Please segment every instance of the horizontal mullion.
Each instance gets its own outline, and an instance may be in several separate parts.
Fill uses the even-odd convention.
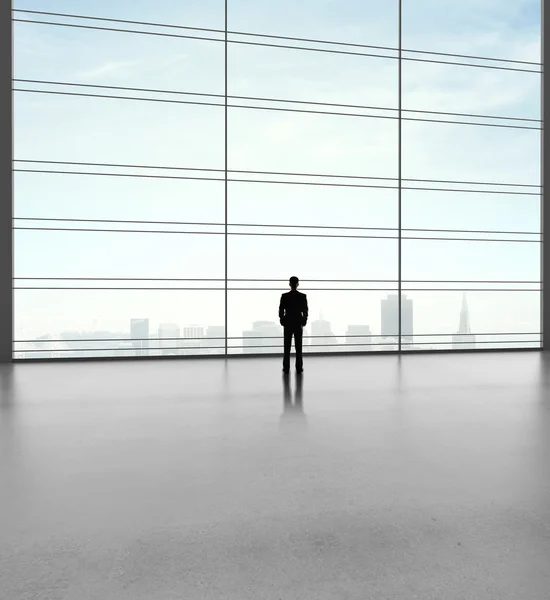
[[[85,20],[89,20],[113,22],[188,30],[204,31],[223,34],[225,30],[209,28],[201,28],[170,24],[151,22],[136,21],[94,16],[89,16],[78,14],[59,13],[46,11],[42,11],[18,9],[13,9],[13,13],[39,14],[38,15],[74,18]],[[255,37],[262,37],[274,39],[282,39],[305,42],[333,45],[337,45],[394,51],[398,51],[398,48],[385,46],[361,44],[352,42],[334,41],[306,38],[302,38],[278,35],[237,31],[227,30],[227,34]],[[475,60],[483,60],[539,66],[543,63],[521,60],[467,55],[412,49],[401,49],[404,52],[452,57],[465,58]]]
[[[135,165],[111,163],[80,162],[72,161],[35,160],[24,159],[13,159],[14,164],[15,163],[47,164],[58,165],[81,166],[109,167],[135,169],[156,170],[192,171],[205,172],[216,172],[224,174],[226,170],[220,169],[197,167],[168,166],[164,165]],[[260,174],[269,174],[271,173],[256,172]],[[539,186],[529,186],[532,187],[541,187]],[[253,173],[248,171],[245,173]],[[224,179],[220,179],[220,181],[224,181]]]
[[[165,225],[205,226],[214,226],[225,227],[225,222],[191,222],[169,221],[158,221],[136,220],[106,219],[83,219],[61,218],[35,217],[13,217],[13,221],[49,221],[60,222],[83,223],[115,223],[138,224]],[[100,228],[96,231],[102,231]]]
[[[152,230],[122,229],[111,229],[73,228],[38,227],[30,227],[14,226],[12,230],[43,231],[74,232],[105,233],[161,234],[184,235],[202,235],[276,237],[326,238],[351,239],[375,239],[386,240],[399,239],[399,236],[352,235],[324,234],[291,233],[251,232],[234,232],[188,231]],[[402,240],[450,241],[457,241],[515,243],[542,243],[542,240],[511,239],[442,237],[405,236],[401,236]]]
[[[171,338],[165,337],[167,338],[154,337],[156,338],[100,338],[96,339],[92,338],[68,339],[44,340],[18,340],[13,343],[22,343],[45,344],[54,342],[69,343],[75,343],[79,342],[86,343],[115,342],[123,342],[127,343],[138,342],[150,342],[179,341],[182,343],[189,341],[204,341],[225,340],[225,337],[211,337]]]
[[[48,340],[14,340],[14,343],[22,343],[45,344],[54,342],[71,343],[83,342],[88,343],[113,342],[134,342],[183,341],[202,341],[225,340],[225,337],[197,337],[185,338],[158,337],[154,338],[90,338],[70,339]],[[539,336],[543,334],[539,332],[518,332],[516,333],[479,333],[461,334],[451,333],[429,334],[413,334],[413,338],[420,337],[443,337],[474,336],[478,337],[485,336]],[[334,334],[330,335],[304,335],[303,339],[348,338],[397,338],[397,336],[391,336],[376,334],[345,334],[339,335]],[[282,335],[280,336],[227,336],[227,340],[264,339],[283,339]],[[404,335],[405,338],[410,336]]]
[[[224,108],[225,106],[224,102],[219,103],[202,101],[184,100],[179,100],[164,98],[148,98],[132,96],[122,96],[102,94],[84,93],[63,91],[49,90],[26,89],[20,88],[13,88],[12,91],[26,93],[34,93],[56,95],[79,97],[85,97],[120,100],[140,101],[161,103],[180,104],[198,105],[203,106],[212,106]]]
[[[86,277],[14,277],[13,280],[41,280],[48,281],[46,280],[65,281],[203,281],[222,282],[227,281],[223,278],[218,279],[214,278],[126,278],[122,277],[118,278]],[[271,282],[275,280],[267,280]]]
[[[81,83],[60,81],[41,80],[14,78],[12,82],[79,87],[83,88],[106,89],[145,92],[164,94],[200,96],[205,97],[226,98],[223,94],[202,93],[177,90],[156,89]],[[232,95],[228,95],[227,99],[296,104],[300,105],[323,106],[369,110],[377,110],[398,112],[397,108],[329,102],[298,100],[264,97],[256,97]],[[402,109],[402,113],[411,113],[478,118],[541,123],[541,119],[536,119],[521,117],[515,117],[469,113],[462,113],[415,109]]]
[[[48,85],[54,85],[75,87],[101,89],[119,90],[128,91],[147,92],[161,94],[199,96],[206,97],[219,98],[225,101],[225,94],[220,94],[191,92],[180,90],[171,90],[151,88],[142,88],[123,86],[119,86],[99,84],[90,84],[74,82],[29,79],[13,78],[12,81],[19,83],[28,83]],[[220,106],[226,106],[223,102]]]
[[[257,37],[261,37],[277,39],[283,39],[295,41],[315,43],[331,45],[337,45],[375,49],[399,52],[399,47],[378,46],[347,42],[331,41],[307,38],[302,38],[268,34],[244,32],[232,31],[228,30],[227,34]],[[484,60],[509,63],[514,64],[524,64],[534,66],[542,66],[542,63],[537,62],[500,58],[486,57],[439,52],[402,48],[402,52],[461,58],[476,60]]]
[[[422,62],[436,64],[442,64],[458,66],[489,69],[532,73],[542,75],[542,69],[524,69],[512,67],[505,67],[494,65],[488,65],[472,64],[450,61],[422,58],[402,57],[401,60],[415,62]],[[427,54],[437,54],[427,52]],[[452,56],[461,56],[459,55],[449,55]],[[403,52],[407,52],[405,49]]]
[[[13,169],[13,172],[66,175],[95,176],[160,179],[169,180],[194,180],[215,181],[224,182],[226,179],[210,177],[153,175],[80,171],[62,171],[39,169]],[[270,180],[236,179],[228,178],[227,181],[231,183],[242,183],[298,185],[331,187],[380,189],[397,190],[398,186],[362,184],[314,182]],[[534,196],[541,196],[543,192],[498,191],[494,190],[480,190],[448,188],[431,188],[402,186],[403,190],[467,193]]]
[[[212,181],[225,182],[225,178],[218,177],[179,176],[154,175],[144,174],[114,173],[82,171],[62,171],[39,169],[13,169],[13,172],[50,174],[67,175],[100,176],[119,177],[142,179],[182,180]],[[356,186],[359,187],[370,187],[368,186]],[[392,187],[391,187],[388,189],[397,189]]]
[[[86,20],[113,22],[138,25],[175,29],[201,31],[225,34],[225,29],[202,28],[155,22],[139,21],[115,18],[93,16],[89,16],[78,14],[62,13],[47,11],[42,11],[23,9],[12,9],[12,13],[36,14],[38,15],[64,17]]]
[[[311,48],[300,46],[270,43],[239,40],[227,40],[231,44],[236,44],[297,50],[315,52],[330,53],[346,55],[361,56],[386,59],[432,63],[478,68],[532,73],[542,75],[541,69],[529,69],[514,67],[508,67],[493,65],[484,65],[432,59],[406,57],[392,56],[378,54],[337,50],[318,48]]]
[[[154,278],[96,277],[14,277],[13,280],[58,280],[63,281],[67,280],[71,281],[75,280],[90,281],[209,281],[222,282],[227,280],[223,278]],[[401,283],[441,283],[502,284],[538,284],[543,283],[539,280],[407,280],[403,279]],[[398,279],[378,279],[374,280],[354,279],[302,279],[301,282],[326,283],[398,283]],[[287,283],[287,279],[271,278],[273,279],[257,278],[228,278],[227,282],[276,282]]]
[[[118,33],[124,33],[162,37],[169,38],[190,39],[204,41],[220,42],[225,43],[224,38],[207,37],[195,35],[178,34],[174,33],[148,31],[127,29],[111,27],[101,26],[84,25],[75,23],[64,23],[33,19],[12,18],[12,22],[35,24],[50,26],[57,26],[78,29],[82,29],[98,31],[106,31]],[[202,31],[224,34],[225,31],[203,29]],[[83,18],[78,16],[72,16],[75,18]],[[111,21],[116,22],[118,21],[109,19]]]
[[[316,114],[365,118],[399,120],[399,116],[365,114],[330,111],[311,110],[291,108],[286,108],[267,106],[241,105],[229,104],[228,108],[248,109],[299,113]],[[534,127],[519,125],[509,125],[497,123],[484,123],[468,121],[459,121],[402,116],[401,121],[436,123],[461,125],[517,129],[538,130],[542,130],[542,126]]]
[[[17,22],[53,26],[102,31],[173,38],[189,39],[245,45],[286,49],[304,51],[368,57],[395,60],[400,60],[398,55],[392,56],[385,54],[380,54],[323,48],[310,48],[301,46],[263,42],[228,39],[169,33],[146,31],[100,26],[83,25],[72,23],[63,23],[40,20],[13,18],[12,21]],[[423,58],[401,57],[401,60],[451,65],[468,67],[542,74],[541,70],[491,65],[484,65]],[[435,55],[435,53],[425,52],[429,55]]]
[[[225,169],[154,165],[135,165],[111,163],[78,162],[70,161],[33,160],[25,159],[13,159],[13,162],[64,165],[85,166],[108,167],[142,169],[147,169],[195,171],[216,172],[225,173]],[[345,175],[321,173],[277,172],[270,171],[236,170],[229,169],[227,173],[294,176],[321,178],[355,179],[366,180],[377,180],[398,181],[398,177],[381,177],[357,175]],[[459,185],[480,185],[495,186],[518,187],[543,188],[540,184],[522,184],[470,181],[448,180],[418,179],[414,178],[402,178],[402,181],[425,183],[437,183]]]
[[[11,289],[26,290],[96,290],[107,291],[111,290],[116,291],[220,291],[222,292],[226,289],[222,287],[217,288],[211,287],[117,287],[92,287],[58,286],[60,287],[52,286],[48,287],[42,286],[15,286]],[[308,288],[309,291],[355,291],[359,292],[363,291],[398,291],[394,288]],[[240,288],[235,287],[233,288],[228,288],[228,292],[235,291],[274,291],[281,292],[281,288]]]
[[[167,221],[124,220],[110,219],[81,219],[59,218],[35,217],[14,217],[13,220],[26,221],[39,221],[72,222],[79,223],[83,222],[145,224],[187,225],[200,226],[225,226],[224,222],[189,222]],[[353,230],[378,231],[398,231],[397,227],[377,227],[314,225],[299,225],[243,223],[227,223],[227,227],[285,228],[322,229]],[[429,228],[402,228],[401,231],[416,232],[464,233],[469,233],[511,235],[533,235],[542,236],[541,232],[513,231],[487,230],[434,229]],[[104,231],[100,229],[96,231]]]
[[[223,354],[224,346],[201,347],[191,347],[187,348],[177,347],[136,347],[114,348],[54,348],[32,349],[24,349],[14,350],[14,352],[29,353],[54,352],[114,352],[129,352],[174,350],[187,351],[218,350]],[[59,343],[64,343],[60,339]]]
[[[405,342],[405,345],[409,346],[413,346],[420,345],[418,346],[429,345],[451,345],[460,344],[464,345],[491,344],[517,344],[524,343],[535,344],[541,342],[537,340],[476,340],[474,341],[455,341],[421,342]]]
[[[122,100],[194,105],[224,107],[225,103],[187,100],[179,100],[164,98],[148,98],[132,96],[122,96],[107,94],[96,94],[92,93],[17,88],[13,88],[13,92],[46,94],[79,97],[85,97],[118,100]],[[344,112],[313,110],[267,106],[228,104],[228,108],[285,112],[327,115],[349,117],[394,120],[399,120],[399,116],[365,114]],[[534,130],[542,130],[541,126],[534,127],[523,125],[509,125],[498,123],[484,123],[469,121],[459,121],[402,116],[401,121],[422,122],[461,125],[487,127]]]
[[[225,288],[221,287],[217,288],[213,287],[108,287],[50,286],[15,286],[11,289],[18,290],[69,290],[78,291],[82,290],[121,291],[225,291]],[[518,292],[541,292],[543,289],[531,288],[422,288],[402,288],[402,292]],[[354,292],[371,292],[375,291],[396,292],[397,288],[380,288],[307,288],[309,292],[317,291],[320,292],[341,291]],[[258,292],[262,291],[281,292],[281,287],[271,288],[264,287],[260,288],[228,287],[227,292],[237,291]]]

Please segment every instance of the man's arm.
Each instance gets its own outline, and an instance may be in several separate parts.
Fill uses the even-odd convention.
[[[279,316],[280,324],[283,325],[284,312],[283,299],[283,295],[281,295],[281,297],[279,307]]]
[[[308,317],[308,308],[307,297],[304,293],[304,307],[302,311],[303,316],[303,320],[302,323],[304,327],[307,323]]]

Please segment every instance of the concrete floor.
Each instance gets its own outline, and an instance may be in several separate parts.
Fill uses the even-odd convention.
[[[326,600],[548,600],[550,596],[550,358],[538,352],[352,357],[306,357],[301,394],[292,372],[289,389],[284,386],[278,358],[57,364],[21,364],[1,369],[0,442],[0,599],[5,600]]]

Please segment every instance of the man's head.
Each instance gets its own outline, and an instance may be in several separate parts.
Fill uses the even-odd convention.
[[[289,283],[290,286],[292,290],[296,290],[299,284],[299,280],[298,277],[294,276],[290,278]]]

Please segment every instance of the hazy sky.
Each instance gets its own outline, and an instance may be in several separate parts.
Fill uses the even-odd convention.
[[[15,158],[213,169],[224,169],[224,107],[15,92]],[[224,45],[220,42],[15,23],[15,78],[213,94],[224,94]],[[228,163],[230,169],[392,178],[398,175],[397,120],[229,108]],[[237,236],[228,238],[229,278],[274,279],[262,286],[281,289],[291,274],[300,276],[315,319],[321,310],[337,334],[343,335],[348,324],[368,324],[379,333],[381,291],[313,291],[330,284],[306,281],[314,279],[395,280],[398,274],[398,248],[396,239]],[[223,278],[225,260],[223,235],[16,231],[16,277]],[[15,217],[26,217],[224,223],[224,182],[15,173]],[[398,106],[397,61],[392,59],[229,44],[229,95],[394,108]],[[409,178],[539,185],[540,181],[540,132],[533,130],[405,121],[403,125],[402,177]],[[540,61],[540,1],[530,0],[474,0],[452,1],[404,0],[403,48],[532,61]],[[127,331],[130,317],[150,317],[152,330],[161,322],[224,324],[224,291],[28,291],[16,291],[16,329],[28,335],[89,328],[96,319],[100,328]],[[229,222],[238,224],[397,228],[397,190],[233,182],[229,186]],[[229,0],[229,30],[393,47],[397,44],[397,2],[368,0],[306,1]],[[403,61],[403,109],[540,119],[540,75],[532,73]],[[467,284],[439,284],[439,280],[540,280],[540,245],[533,243],[403,240],[402,275],[404,280],[433,280],[433,284],[408,284],[404,287],[472,287]],[[403,190],[403,228],[540,232],[539,196]],[[218,29],[224,27],[224,3],[217,0],[190,1],[16,0],[16,9],[39,10]],[[472,327],[476,332],[539,331],[539,294],[534,292],[469,292]],[[409,292],[414,301],[415,333],[450,332],[457,328],[462,294],[449,292]],[[239,335],[255,320],[275,320],[279,291],[229,292],[229,335]],[[396,236],[392,231],[278,229],[231,227],[230,232],[269,232]],[[102,228],[223,232],[223,226],[95,224]],[[394,116],[389,110],[341,109],[303,104],[297,108]],[[16,83],[15,87],[100,93],[98,89]],[[396,51],[337,46],[346,51],[396,56]],[[181,100],[190,96],[130,92],[126,95]],[[288,104],[232,99],[231,103],[290,108]],[[68,22],[62,18],[16,14],[16,18]],[[535,188],[481,187],[494,191],[539,191]],[[188,176],[223,177],[219,172],[193,171]],[[201,100],[223,105],[223,98],[200,96]],[[154,174],[159,171],[133,169],[118,172]],[[132,26],[177,34],[184,31]],[[369,286],[395,288],[395,284],[379,282]],[[181,176],[184,172],[161,171],[162,175]],[[240,178],[266,180],[267,176],[249,175]],[[219,33],[191,33],[220,38]],[[394,185],[391,181],[378,180],[373,184]],[[129,27],[104,21],[103,26]],[[300,182],[322,180],[303,176]],[[221,287],[215,282],[195,286]],[[512,121],[527,127],[537,123]],[[344,283],[329,287],[358,287]]]

